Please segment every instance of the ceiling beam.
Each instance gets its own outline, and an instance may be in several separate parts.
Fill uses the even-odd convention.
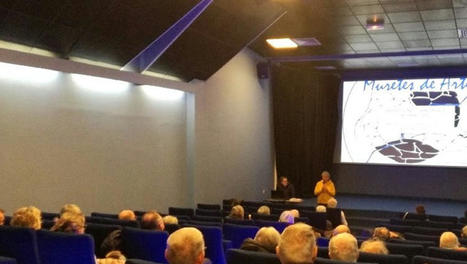
[[[157,60],[175,41],[206,9],[214,0],[202,0],[174,24],[155,40],[144,49],[135,57],[126,64],[121,70],[142,73],[154,64]]]

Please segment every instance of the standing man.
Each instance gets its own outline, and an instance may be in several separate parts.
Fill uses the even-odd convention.
[[[328,171],[322,171],[321,176],[322,180],[318,182],[317,183],[314,190],[314,193],[317,197],[317,204],[326,206],[328,202],[328,200],[334,197],[336,192],[335,187],[333,183],[330,179],[330,175]]]
[[[287,200],[291,198],[295,197],[295,190],[293,185],[289,183],[287,177],[283,177],[283,176],[278,180],[280,181],[278,187],[277,185],[277,190],[282,192],[283,194],[283,198]]]

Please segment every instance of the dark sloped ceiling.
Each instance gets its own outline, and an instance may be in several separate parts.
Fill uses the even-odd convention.
[[[8,41],[48,50],[56,53],[65,58],[74,56],[123,66],[199,2],[192,0],[66,0],[62,1],[52,0],[0,0],[0,40]],[[205,80],[242,49],[278,16],[284,11],[282,6],[273,1],[261,0],[216,0],[166,52],[165,52],[150,69],[156,71],[174,75],[188,81],[194,78]]]

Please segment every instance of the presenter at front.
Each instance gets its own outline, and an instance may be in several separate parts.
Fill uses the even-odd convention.
[[[336,192],[335,187],[332,181],[331,181],[329,172],[325,171],[324,170],[321,174],[322,181],[321,179],[316,185],[314,191],[314,193],[317,197],[317,204],[325,205],[326,206],[328,202],[329,199],[334,197]]]

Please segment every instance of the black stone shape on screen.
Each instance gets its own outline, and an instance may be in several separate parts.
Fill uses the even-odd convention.
[[[454,127],[458,126],[460,112],[459,101],[457,97],[457,93],[453,91],[445,91],[441,92],[412,92],[410,96],[413,103],[417,106],[454,106],[455,110]]]
[[[412,139],[399,139],[401,140],[392,141],[384,145],[379,146],[375,148],[383,155],[394,160],[399,163],[419,163],[424,161],[437,155],[439,151],[431,146],[423,143],[421,141]]]

